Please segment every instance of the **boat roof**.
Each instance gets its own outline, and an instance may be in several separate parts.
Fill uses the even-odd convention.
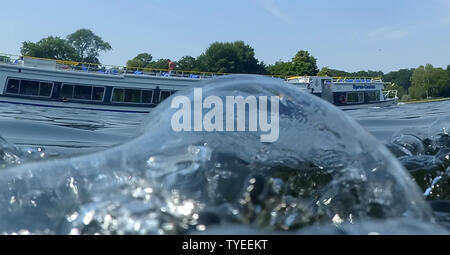
[[[41,69],[83,73],[111,75],[118,76],[116,75],[139,76],[174,77],[200,79],[211,78],[216,76],[225,75],[225,73],[212,72],[194,71],[174,70],[169,74],[168,69],[146,68],[125,66],[110,65],[90,63],[72,61],[41,58],[26,56],[22,56],[0,53],[0,64],[12,65],[26,67],[32,67]]]
[[[296,80],[304,82],[308,82],[313,79],[326,79],[330,80],[334,83],[383,83],[381,77],[338,77],[318,76],[291,76],[287,78],[288,81],[295,80]]]
[[[116,75],[137,76],[152,76],[157,77],[184,78],[203,79],[212,78],[216,76],[220,76],[234,74],[232,73],[211,72],[201,71],[190,71],[174,69],[169,74],[168,69],[149,68],[111,65],[96,63],[92,63],[53,59],[24,56],[10,54],[0,53],[0,64],[13,65],[18,66],[39,68],[42,69],[73,72],[80,72],[94,74]],[[272,77],[285,79],[285,76],[275,75],[265,75]]]

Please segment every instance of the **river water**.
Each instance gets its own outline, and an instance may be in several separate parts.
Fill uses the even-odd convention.
[[[0,233],[75,234],[123,234],[222,233],[347,234],[366,234],[372,232],[384,234],[437,234],[450,232],[450,144],[447,131],[450,127],[450,101],[416,104],[403,104],[386,108],[370,108],[343,112],[321,100],[269,79],[240,76],[215,80],[214,86],[204,87],[204,94],[223,96],[228,95],[282,95],[280,103],[280,138],[275,144],[261,144],[257,135],[242,132],[218,133],[173,132],[168,125],[172,113],[166,101],[149,114],[104,112],[100,111],[49,108],[10,104],[0,104]]]

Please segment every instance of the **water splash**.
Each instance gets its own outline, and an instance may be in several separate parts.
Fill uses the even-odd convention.
[[[19,148],[9,143],[5,139],[0,136],[0,170],[14,165],[18,165],[26,161],[36,161],[46,159],[52,157],[59,155],[55,153],[46,153],[45,148],[39,146],[37,147],[31,147]]]
[[[3,170],[0,174],[0,232],[6,233],[119,234],[159,234],[200,232],[217,227],[226,233],[229,224],[252,227],[261,231],[295,231],[318,225],[336,227],[376,220],[382,221],[413,217],[424,222],[433,222],[431,211],[410,176],[388,150],[343,112],[320,99],[305,93],[279,80],[264,77],[239,75],[214,79],[203,84],[203,96],[213,95],[223,98],[227,96],[280,96],[280,135],[278,141],[271,144],[259,142],[260,132],[173,132],[169,121],[176,109],[170,109],[170,99],[159,105],[148,117],[148,123],[143,126],[143,135],[125,144],[97,153],[71,158],[23,164]],[[188,90],[182,93],[193,100],[192,90]]]
[[[447,118],[442,118],[437,120],[429,127],[428,134],[429,138],[433,141],[433,146],[437,149],[442,148],[446,148],[450,147],[450,117],[445,117]]]
[[[388,147],[392,152],[398,156],[400,161],[412,175],[415,181],[423,191],[424,195],[431,205],[433,209],[433,213],[437,219],[440,225],[445,226],[450,230],[450,207],[446,206],[450,197],[450,141],[448,131],[450,127],[450,119],[448,117],[435,120],[428,128],[427,132],[408,129],[399,131],[392,139]],[[404,137],[408,135],[408,139],[402,139],[403,143],[398,143],[398,137]],[[419,153],[409,153],[410,151],[418,151]],[[409,138],[414,136],[414,139]],[[413,148],[420,148],[416,150]]]
[[[5,168],[11,165],[20,163],[20,159],[18,155],[19,154],[19,150],[13,145],[8,142],[3,138],[0,135],[0,169]]]

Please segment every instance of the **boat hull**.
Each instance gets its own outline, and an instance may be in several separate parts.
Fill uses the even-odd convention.
[[[363,104],[347,105],[339,106],[337,107],[343,110],[352,110],[365,108],[380,107],[386,107],[395,105],[398,103],[398,99],[386,99],[388,100],[372,103],[367,104]]]
[[[133,107],[113,105],[104,105],[77,103],[73,102],[53,101],[41,100],[21,98],[17,98],[0,95],[0,103],[5,103],[27,105],[31,106],[44,107],[56,108],[75,109],[87,110],[104,111],[116,112],[139,113],[146,113],[150,112],[153,107]]]
[[[8,103],[35,106],[56,108],[77,109],[87,110],[104,111],[118,112],[141,113],[148,113],[155,107],[133,107],[113,105],[103,105],[87,104],[71,102],[55,101],[38,100],[34,99],[16,98],[5,96],[0,95],[0,103]],[[336,106],[342,110],[352,110],[365,108],[378,107],[386,107],[398,104],[398,99],[387,99],[389,100],[374,103],[366,104],[347,105],[343,106]]]

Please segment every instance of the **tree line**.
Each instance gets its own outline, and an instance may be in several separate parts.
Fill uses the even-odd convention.
[[[22,42],[21,51],[21,55],[43,58],[48,58],[60,60],[67,60],[90,63],[100,64],[99,57],[100,53],[112,50],[111,45],[107,42],[103,41],[103,39],[88,29],[80,29],[75,32],[68,35],[65,39],[60,37],[50,36],[42,39],[35,43],[28,41]]]
[[[201,54],[197,57],[189,56],[184,56],[178,60],[171,60],[176,63],[176,70],[207,72],[260,74],[283,76],[306,75],[310,76],[357,77],[380,77],[385,81],[391,83],[385,89],[395,89],[399,91],[399,96],[404,98],[419,99],[430,97],[450,97],[450,64],[446,69],[434,67],[430,64],[411,69],[402,69],[384,74],[382,71],[368,71],[349,72],[323,67],[320,71],[317,65],[317,59],[307,51],[301,50],[289,61],[279,61],[268,65],[256,58],[254,50],[251,46],[242,41],[234,42],[214,42]],[[79,29],[65,38],[49,36],[36,42],[23,41],[21,48],[21,55],[28,56],[100,64],[99,57],[101,52],[106,52],[112,50],[111,45],[89,29]],[[168,69],[168,59],[162,58],[154,60],[152,54],[144,51],[126,62],[127,69],[136,70],[147,68],[158,69]]]

